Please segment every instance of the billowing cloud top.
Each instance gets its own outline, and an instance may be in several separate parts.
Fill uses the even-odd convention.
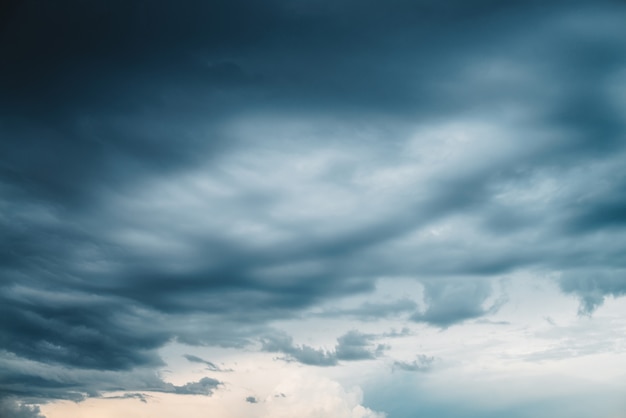
[[[375,335],[355,331],[342,335],[330,350],[294,343],[291,337],[272,328],[273,321],[298,318],[308,311],[362,322],[397,316],[443,329],[496,312],[507,300],[493,289],[494,279],[509,272],[530,271],[556,282],[563,292],[579,297],[581,314],[592,314],[607,297],[626,294],[626,118],[626,9],[623,2],[535,1],[262,1],[11,1],[2,7],[0,43],[0,391],[19,414],[40,413],[12,400],[79,399],[120,390],[210,395],[221,383],[211,377],[181,385],[166,383],[154,371],[164,363],[156,351],[169,342],[226,347],[257,347],[306,364],[335,365],[345,361],[375,359],[384,352]],[[421,284],[424,297],[369,301],[355,307],[328,307],[330,302],[373,291],[379,279],[408,278]],[[422,357],[413,362],[395,362],[400,370],[430,369],[432,358]],[[219,372],[220,366],[189,354],[187,359]]]

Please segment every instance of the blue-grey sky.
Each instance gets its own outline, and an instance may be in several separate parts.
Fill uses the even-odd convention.
[[[626,304],[626,4],[621,1],[343,1],[309,0],[230,1],[9,0],[0,9],[0,418],[159,415],[183,405],[190,417],[211,413],[232,418],[252,416],[441,417],[505,416],[622,418],[626,375],[614,372],[626,363]]]

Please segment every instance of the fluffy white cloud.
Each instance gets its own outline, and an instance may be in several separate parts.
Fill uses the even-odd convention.
[[[374,411],[363,406],[363,394],[360,388],[356,387],[348,390],[336,382],[327,378],[297,375],[280,383],[275,389],[275,393],[265,399],[262,406],[264,411],[261,416],[265,418],[325,418],[329,417],[340,418],[385,418],[384,413]]]

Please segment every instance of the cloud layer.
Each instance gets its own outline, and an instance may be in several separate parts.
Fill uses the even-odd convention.
[[[273,321],[296,320],[306,313],[365,322],[396,318],[444,329],[496,313],[508,300],[496,281],[519,270],[544,277],[580,300],[579,313],[591,316],[608,298],[626,295],[626,171],[626,89],[626,10],[622,2],[391,1],[387,2],[274,1],[144,2],[63,0],[58,2],[14,1],[2,17],[0,74],[0,244],[0,393],[31,400],[80,399],[118,390],[211,395],[221,384],[211,376],[179,386],[164,381],[155,371],[165,365],[157,350],[169,343],[254,349],[260,339],[264,350],[307,365],[330,366],[354,360],[376,360],[386,348],[374,334],[352,331],[340,336],[331,351],[293,343],[293,337],[275,330]],[[409,278],[422,286],[422,294],[368,301],[353,308],[338,305],[343,299],[372,293],[382,278]],[[2,407],[35,417],[40,412],[2,397]],[[394,364],[402,370],[422,370],[431,366],[427,358]],[[199,356],[187,355],[187,361],[205,365],[210,373],[224,370]],[[350,416],[376,416],[363,410]]]

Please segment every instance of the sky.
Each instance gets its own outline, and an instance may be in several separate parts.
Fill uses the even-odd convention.
[[[626,418],[626,5],[623,1],[365,0],[157,0],[8,0],[0,8],[0,418],[218,417],[223,418],[496,418]]]

